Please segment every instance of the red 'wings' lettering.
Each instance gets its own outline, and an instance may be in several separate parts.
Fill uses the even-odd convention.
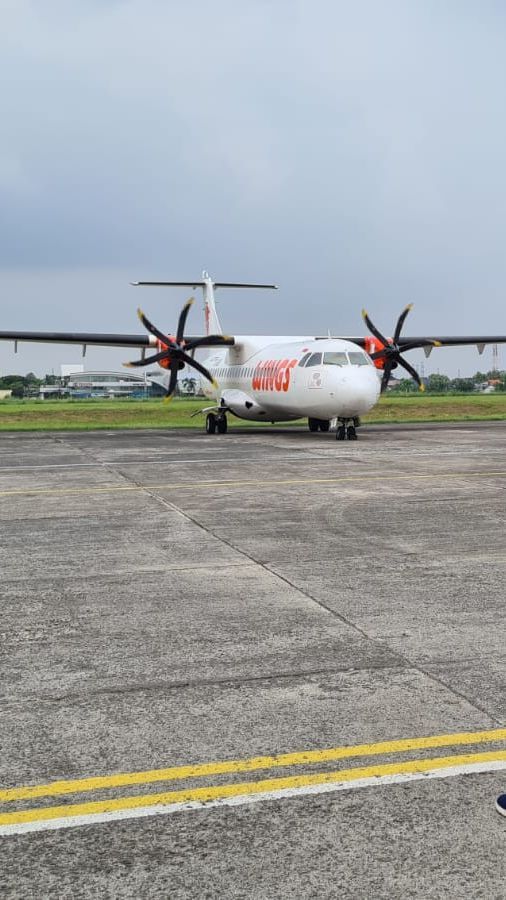
[[[284,359],[280,360],[264,360],[258,363],[253,373],[252,380],[252,388],[256,391],[268,391],[285,392],[289,390],[291,375],[291,371],[298,363],[297,359]]]

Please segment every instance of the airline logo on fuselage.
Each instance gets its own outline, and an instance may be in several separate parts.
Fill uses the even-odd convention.
[[[281,360],[264,360],[258,363],[254,371],[252,379],[252,390],[263,391],[287,392],[290,386],[291,374],[291,370],[298,364],[298,359],[283,359]]]

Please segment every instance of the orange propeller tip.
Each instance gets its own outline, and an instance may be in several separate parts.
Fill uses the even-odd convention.
[[[425,392],[425,386],[423,383],[419,385],[419,388],[420,392]]]
[[[143,315],[144,315],[142,310],[139,306],[137,309],[137,315],[139,319],[142,319]]]
[[[363,318],[365,319],[368,315],[368,314],[365,308],[363,308],[361,313]]]
[[[440,347],[442,346],[442,342],[438,340],[436,340],[432,342],[435,347]]]

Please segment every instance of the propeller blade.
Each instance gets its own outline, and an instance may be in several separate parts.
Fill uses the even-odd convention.
[[[404,322],[408,314],[412,308],[414,304],[408,304],[404,309],[398,319],[394,334],[393,339],[394,344],[397,344],[399,338],[401,333]]]
[[[170,368],[170,376],[169,383],[164,401],[166,403],[170,402],[175,392],[177,384],[179,367],[177,360],[174,360]]]
[[[381,383],[381,394],[385,391],[388,385],[389,380],[393,365],[391,360],[387,360],[383,373]]]
[[[370,319],[365,309],[362,309],[362,316],[366,325],[373,335],[384,345],[388,346],[389,342],[374,325]]]
[[[442,346],[441,342],[436,340],[426,340],[424,341],[413,341],[402,344],[400,348],[402,352],[406,352],[410,350],[415,349],[431,346],[435,347]]]
[[[169,350],[167,349],[149,357],[146,357],[143,359],[123,363],[124,366],[129,367],[140,367],[150,365],[161,361],[166,358],[170,358],[174,351]]]
[[[431,346],[435,347],[442,346],[441,342],[436,340],[425,340],[423,341],[412,341],[401,345],[401,349],[402,353],[415,349]],[[371,359],[375,360],[389,355],[389,348],[388,346],[383,350],[369,354]]]
[[[217,387],[217,384],[215,380],[208,370],[200,363],[195,359],[194,359],[185,352],[181,352],[180,357],[178,357],[190,367],[196,369],[204,377],[215,387]]]
[[[190,309],[194,301],[192,296],[184,305],[179,317],[176,335],[176,340],[179,345],[183,341],[184,331],[187,317]]]
[[[139,318],[141,322],[147,330],[161,341],[162,343],[167,344],[168,342],[168,336],[164,334],[155,327],[145,315],[142,310],[138,307],[137,313]]]
[[[416,370],[405,360],[399,355],[398,360],[399,364],[409,373],[416,382],[420,390],[424,392],[425,388]]]
[[[188,341],[185,345],[186,350],[193,350],[201,347],[217,345],[224,343],[228,343],[230,341],[230,337],[226,335],[209,335],[201,338],[197,338],[191,341]]]

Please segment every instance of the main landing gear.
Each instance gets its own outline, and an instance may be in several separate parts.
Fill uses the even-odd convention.
[[[208,413],[206,417],[206,434],[214,434],[217,432],[224,435],[227,431],[227,418],[225,412],[217,414],[213,413]]]
[[[336,432],[336,440],[341,441],[347,439],[352,441],[357,440],[356,428],[360,424],[359,419],[356,418],[352,419],[338,419],[339,423]]]
[[[310,432],[318,432],[316,431],[328,432],[330,428],[330,420],[323,420],[309,417],[308,420],[308,425]]]

